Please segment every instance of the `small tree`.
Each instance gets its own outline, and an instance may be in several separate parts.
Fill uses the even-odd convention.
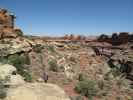
[[[29,81],[28,82],[32,81],[32,77],[29,72],[28,69],[27,70],[24,66],[26,63],[27,65],[30,64],[30,60],[28,56],[26,54],[19,56],[21,55],[15,54],[14,55],[10,55],[8,58],[8,63],[16,67],[18,74],[22,75],[24,77],[25,81]]]
[[[100,42],[107,42],[108,38],[109,39],[108,35],[103,34],[99,36],[97,40]]]
[[[76,92],[80,93],[80,94],[89,98],[91,98],[97,94],[96,83],[94,81],[88,80],[83,80],[85,81],[80,81],[76,84],[75,88]]]
[[[49,62],[49,68],[51,71],[58,72],[58,66],[56,60],[52,60],[50,61]]]

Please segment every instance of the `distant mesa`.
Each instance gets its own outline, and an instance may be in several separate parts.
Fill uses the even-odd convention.
[[[103,34],[98,37],[99,38],[94,37],[92,38],[88,36],[78,35],[73,35],[73,34],[62,36],[64,37],[48,37],[44,36],[46,37],[40,36],[42,37],[36,36],[27,36],[33,39],[34,40],[39,39],[51,42],[78,42],[82,43],[95,42],[105,42],[109,43],[113,45],[117,45],[124,44],[129,42],[133,42],[133,34],[131,34],[128,32],[121,32],[119,33],[113,33],[112,36],[110,36]],[[15,15],[14,15],[7,10],[5,9],[0,8],[0,39],[5,38],[16,38],[18,36],[22,36],[23,34],[23,32],[19,29],[14,28],[15,26],[15,17],[16,19]]]
[[[103,34],[100,36],[99,36],[97,40],[99,41],[97,42],[106,42],[111,44],[115,46],[115,45],[119,45],[128,43],[129,42],[133,42],[133,34],[128,32],[121,32],[117,33],[113,33],[112,36],[110,36]]]

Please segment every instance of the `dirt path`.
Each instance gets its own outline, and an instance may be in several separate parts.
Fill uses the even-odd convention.
[[[64,89],[66,93],[70,96],[78,96],[80,94],[77,94],[74,90],[74,83],[72,82],[68,83],[70,84],[64,85]]]
[[[69,84],[65,85],[64,86],[64,90],[69,96],[73,97],[80,96],[80,94],[76,93],[74,89],[76,82],[70,82]],[[86,96],[85,98],[84,96],[84,100],[87,100]]]

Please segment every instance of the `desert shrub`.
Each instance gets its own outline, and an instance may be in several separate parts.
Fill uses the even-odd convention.
[[[30,81],[32,80],[32,78],[29,72],[27,71],[29,70],[24,67],[25,64],[30,64],[30,60],[29,60],[28,56],[24,55],[20,56],[17,54],[13,54],[15,55],[10,55],[8,58],[8,63],[11,64],[16,67],[18,74],[22,75],[24,77],[25,81],[31,82]]]
[[[85,99],[81,96],[73,96],[75,97],[70,97],[70,100],[83,100]]]
[[[48,46],[48,50],[52,52],[55,52],[54,46]]]
[[[78,77],[79,82],[80,81],[82,81],[86,80],[86,78],[84,74],[82,73],[80,73]]]
[[[116,82],[116,83],[119,87],[120,88],[123,84],[122,80],[120,79],[119,78]]]
[[[67,79],[65,79],[61,82],[63,82],[63,85],[65,85],[69,84],[70,81]]]
[[[4,86],[4,84],[2,80],[0,80],[0,99],[2,99],[6,97],[6,90]]]
[[[7,58],[2,56],[0,56],[0,63],[6,64],[7,62]]]
[[[8,63],[14,65],[16,67],[18,67],[18,70],[20,66],[23,65],[21,60],[18,54],[13,54],[14,55],[10,55],[8,58]]]
[[[9,63],[19,68],[21,65],[21,67],[26,64],[29,65],[30,65],[30,60],[28,55],[26,54],[21,55],[17,54],[13,54],[15,55],[10,55],[8,58],[8,63]]]
[[[17,32],[15,33],[19,36],[23,36],[23,32]]]
[[[128,90],[132,89],[131,88],[131,84],[124,78],[119,77],[119,78],[116,79],[116,85],[120,88],[124,88]]]
[[[49,68],[51,71],[58,72],[58,66],[56,60],[52,60],[48,62],[49,66]]]
[[[30,73],[26,71],[22,73],[24,74],[21,76],[23,76],[25,81],[30,82],[32,81],[32,77]]]
[[[104,82],[103,80],[100,80],[97,82],[99,89],[103,90],[104,88],[105,83]]]
[[[43,48],[44,47],[39,44],[38,44],[34,46],[33,45],[33,50],[37,53],[41,53],[41,52]]]
[[[63,65],[60,65],[59,67],[59,71],[62,72],[64,72],[65,69]]]
[[[16,54],[12,55],[11,54],[8,58],[8,63],[11,64],[16,67],[17,71],[20,71],[24,69],[23,66],[25,64],[25,60],[22,56],[21,58],[20,55]]]
[[[113,78],[111,77],[115,77],[113,76],[111,71],[110,71],[106,73],[103,78],[105,79],[103,80],[109,81]]]
[[[72,62],[76,63],[76,61],[75,57],[71,57],[68,59]]]
[[[16,29],[15,32],[18,36],[23,36],[23,32],[19,29]]]
[[[30,72],[25,71],[21,71],[20,75],[22,75],[23,76],[25,81],[28,82],[32,82],[32,77],[30,73]]]
[[[80,81],[76,84],[75,89],[76,92],[80,93],[80,94],[89,98],[91,98],[97,94],[96,83],[94,81],[88,80],[83,80],[85,81]]]
[[[28,55],[29,54],[24,54],[20,56],[20,57],[22,64],[25,64],[30,65],[30,59]]]
[[[121,73],[119,69],[117,68],[112,68],[111,71],[112,75],[115,77],[119,76],[120,74],[121,76]]]
[[[117,99],[115,100],[121,100],[123,99],[119,96],[115,98]]]

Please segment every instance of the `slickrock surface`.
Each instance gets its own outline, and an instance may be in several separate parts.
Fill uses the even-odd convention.
[[[29,83],[25,84],[16,88],[11,88],[8,90],[7,97],[5,100],[70,100],[63,90],[56,85],[51,84],[39,83]]]

